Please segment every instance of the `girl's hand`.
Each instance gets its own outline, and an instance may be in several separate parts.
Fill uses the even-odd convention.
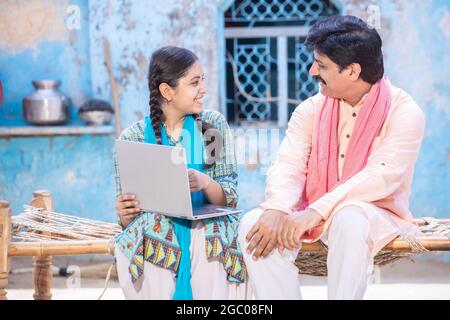
[[[190,191],[192,192],[205,190],[211,182],[212,181],[210,177],[208,175],[198,171],[194,169],[188,169],[189,183],[190,187]]]
[[[135,195],[131,194],[124,194],[116,198],[116,207],[120,220],[125,227],[129,225],[136,217],[142,213],[142,211],[139,207],[139,201],[137,200]]]

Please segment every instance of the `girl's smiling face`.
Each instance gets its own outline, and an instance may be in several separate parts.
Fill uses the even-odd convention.
[[[205,76],[203,69],[199,61],[196,61],[187,71],[184,76],[178,79],[177,87],[171,89],[171,98],[170,105],[180,111],[186,114],[199,114],[203,109],[204,97],[206,93]]]

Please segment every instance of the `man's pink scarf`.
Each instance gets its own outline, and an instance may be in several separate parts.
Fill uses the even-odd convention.
[[[339,155],[338,144],[339,104],[339,99],[327,97],[317,117],[312,143],[312,148],[308,164],[306,184],[305,190],[301,207],[305,208],[338,185],[346,181],[365,167],[370,153],[373,140],[379,135],[382,127],[387,116],[391,103],[390,89],[385,79],[381,79],[372,86],[361,108],[346,151],[344,164],[341,179],[339,179],[338,156]]]

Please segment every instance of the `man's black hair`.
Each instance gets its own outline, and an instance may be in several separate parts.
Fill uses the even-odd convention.
[[[313,25],[308,33],[305,43],[309,49],[325,55],[338,65],[341,71],[352,63],[358,63],[361,67],[361,72],[360,77],[368,83],[373,84],[382,78],[384,73],[383,58],[381,49],[382,45],[381,37],[375,29],[370,27],[362,20],[353,16],[332,16],[320,20]]]

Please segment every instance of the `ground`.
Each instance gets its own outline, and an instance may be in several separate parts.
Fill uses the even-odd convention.
[[[441,262],[441,259],[419,257],[412,259],[403,259],[375,271],[365,297],[367,299],[399,299],[403,300],[416,299],[441,299],[450,300],[450,262]],[[104,256],[86,256],[82,258],[78,257],[53,257],[53,265],[59,267],[78,266],[81,274],[78,283],[75,277],[54,276],[52,286],[53,299],[58,300],[72,299],[77,300],[94,300],[99,298],[104,288],[107,271],[112,262],[112,258]],[[31,299],[34,292],[31,272],[32,260],[28,257],[17,257],[12,259],[13,272],[9,278],[8,298],[12,300],[24,300]],[[301,287],[303,298],[308,300],[313,299],[323,300],[327,298],[326,285],[326,277],[301,276]],[[123,295],[117,280],[116,273],[112,272],[108,287],[102,298],[106,300],[124,299]]]

